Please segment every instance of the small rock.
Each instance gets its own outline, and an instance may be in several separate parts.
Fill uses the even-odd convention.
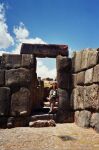
[[[36,120],[38,121],[30,122],[29,123],[29,127],[55,127],[56,125],[55,121],[53,120]]]

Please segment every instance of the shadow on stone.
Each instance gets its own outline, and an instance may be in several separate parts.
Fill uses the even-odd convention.
[[[61,136],[57,136],[63,141],[70,141],[77,140],[75,138],[65,135]]]

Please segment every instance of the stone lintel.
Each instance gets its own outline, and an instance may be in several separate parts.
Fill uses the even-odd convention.
[[[21,47],[21,54],[33,54],[37,57],[46,57],[55,58],[57,55],[68,56],[68,46],[66,45],[62,45],[48,44],[29,44],[23,43]]]

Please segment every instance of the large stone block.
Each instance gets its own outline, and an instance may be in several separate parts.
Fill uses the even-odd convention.
[[[81,70],[83,70],[87,69],[88,65],[88,61],[89,49],[84,49],[82,52],[82,59],[81,66]]]
[[[21,49],[21,54],[33,54],[37,57],[49,57],[56,58],[56,56],[60,55],[64,56],[68,56],[68,46],[66,45],[61,45],[47,44],[31,44],[23,43]]]
[[[96,131],[97,132],[99,133],[99,113],[93,113],[91,119],[90,124],[91,128],[92,126]]]
[[[93,68],[86,70],[85,73],[85,84],[91,84],[93,81]]]
[[[11,99],[11,115],[14,116],[26,116],[30,114],[32,105],[31,104],[32,99],[31,101],[31,95],[29,90],[26,88],[22,87],[21,89],[20,87],[20,90],[12,94]]]
[[[31,82],[32,80],[32,75],[30,70],[23,68],[17,68],[19,69],[14,69],[6,70],[5,73],[5,82],[6,86],[17,85],[21,86],[24,85],[25,85]]]
[[[70,99],[71,103],[71,107],[75,110],[84,109],[84,87],[82,86],[78,86],[74,89],[73,90],[71,96],[71,101]]]
[[[89,68],[95,66],[98,62],[99,52],[95,49],[91,49],[89,50],[88,59],[88,67],[86,68]]]
[[[1,69],[0,70],[0,86],[3,86],[5,82],[5,71]]]
[[[99,64],[94,67],[93,78],[93,82],[97,82],[95,83],[99,82]]]
[[[81,71],[83,72],[77,73],[77,82],[76,80],[77,84],[78,85],[84,85],[85,77],[85,71]]]
[[[89,109],[99,109],[99,86],[96,84],[92,84],[94,85],[86,86],[84,88],[84,108]]]
[[[82,110],[84,111],[76,111],[75,114],[75,123],[79,126],[85,128],[83,127],[88,128],[90,126],[91,112],[86,110]]]
[[[36,70],[36,57],[34,55],[30,54],[22,54],[22,61],[21,65],[22,67],[33,68]]]
[[[21,65],[21,55],[15,54],[3,54],[2,58],[4,67],[9,68],[19,68]]]
[[[69,89],[70,87],[70,79],[69,81],[70,77],[70,74],[65,72],[57,72],[57,77],[58,87],[62,89]]]
[[[4,116],[9,114],[10,100],[10,89],[6,87],[0,87],[0,116]]]
[[[72,59],[72,64],[73,72],[75,73],[81,71],[81,67],[82,57],[82,51],[78,52],[80,51],[76,52],[75,52]]]
[[[66,72],[71,70],[71,59],[67,57],[59,55],[58,55],[56,59],[56,67],[58,72]]]
[[[58,111],[56,117],[57,122],[61,122],[61,123],[65,121],[66,119],[66,113],[68,109],[69,111],[70,107],[70,102],[69,98],[68,93],[67,91],[59,88],[58,90],[59,98]]]

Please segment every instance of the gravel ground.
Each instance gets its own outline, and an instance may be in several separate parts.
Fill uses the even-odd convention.
[[[92,129],[84,129],[77,126],[73,123],[69,124],[67,123],[65,124],[57,124],[56,127],[35,128],[23,127],[16,128],[10,129],[0,129],[0,150],[99,150],[99,134],[97,133]]]

